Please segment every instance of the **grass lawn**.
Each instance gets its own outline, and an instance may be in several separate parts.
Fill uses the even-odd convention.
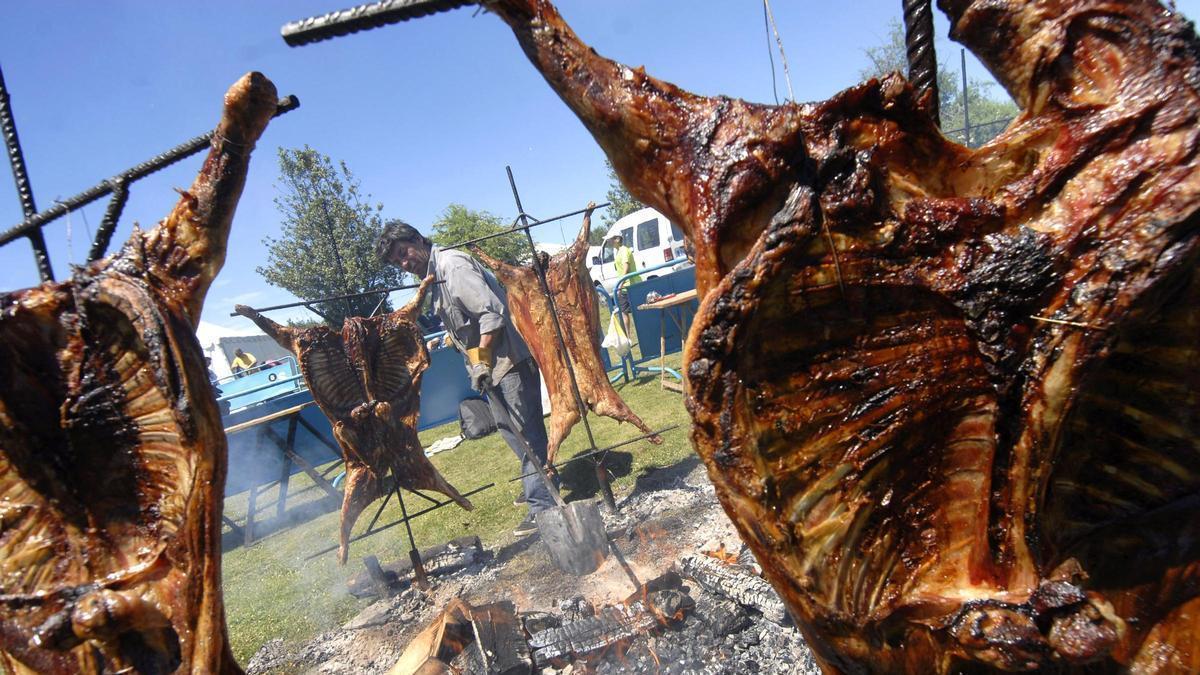
[[[248,547],[227,548],[223,556],[224,597],[232,647],[239,662],[245,664],[262,643],[276,637],[299,643],[345,622],[371,601],[354,598],[346,590],[346,580],[363,569],[361,558],[375,554],[383,563],[407,558],[408,544],[403,525],[352,544],[347,566],[339,567],[333,552],[308,561],[307,556],[336,543],[340,514],[321,505],[322,494],[303,473],[292,477],[288,499],[288,515],[301,521],[271,533]],[[508,481],[519,473],[516,457],[497,433],[433,456],[432,461],[447,480],[463,493],[494,481],[495,487],[469,497],[475,508],[471,513],[450,505],[414,520],[412,526],[418,547],[426,548],[463,535],[477,534],[489,548],[512,540],[511,530],[524,516],[524,508],[511,504],[520,491],[520,483]],[[624,400],[653,430],[677,424],[681,427],[664,434],[664,444],[657,446],[643,440],[611,452],[608,462],[617,496],[630,491],[637,477],[649,469],[670,466],[691,455],[690,424],[680,394],[661,389],[657,377],[646,376],[636,383],[615,385]],[[597,494],[591,462],[580,461],[563,469],[564,497],[569,500]],[[641,435],[638,429],[606,418],[588,415],[598,446],[604,447]],[[256,518],[267,518],[260,531],[271,531],[276,487],[259,494]],[[560,450],[560,460],[586,450],[587,434],[579,423]],[[226,499],[225,514],[239,522],[244,521],[248,496],[244,493]],[[420,433],[423,445],[458,433],[457,422]],[[379,521],[379,526],[401,518],[400,505],[392,498]],[[366,530],[379,502],[368,507],[356,523],[355,534]],[[406,493],[406,505],[412,512],[428,502]],[[679,369],[680,355],[667,356],[667,366]]]

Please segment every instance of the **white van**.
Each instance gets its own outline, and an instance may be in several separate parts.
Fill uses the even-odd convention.
[[[672,223],[661,213],[648,207],[626,215],[614,223],[605,235],[603,245],[589,247],[588,266],[591,278],[611,293],[619,277],[613,263],[615,252],[610,241],[611,236],[621,235],[624,243],[633,249],[635,262],[639,271],[685,258],[684,245],[684,236],[680,228]],[[643,279],[653,278],[673,270],[671,267],[643,274]]]

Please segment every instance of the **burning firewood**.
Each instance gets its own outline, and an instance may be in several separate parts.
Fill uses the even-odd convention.
[[[787,613],[784,604],[772,587],[763,579],[736,565],[726,563],[706,555],[688,555],[681,558],[676,565],[679,574],[696,582],[708,591],[731,599],[743,606],[755,609],[773,622],[782,624],[786,621]]]

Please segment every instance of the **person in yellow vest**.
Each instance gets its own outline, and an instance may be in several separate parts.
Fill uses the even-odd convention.
[[[611,237],[611,241],[614,249],[614,267],[619,279],[624,276],[634,272],[638,269],[631,246],[625,245],[622,236],[618,234]],[[628,286],[642,281],[641,275],[634,275],[628,279],[621,286],[616,298],[618,306],[621,311],[620,318],[625,335],[633,340],[633,336],[629,329],[629,323],[632,317],[632,309],[627,290]]]
[[[235,357],[231,362],[231,369],[235,376],[242,377],[246,375],[250,369],[257,363],[257,359],[252,354],[244,352],[241,348],[235,349]]]

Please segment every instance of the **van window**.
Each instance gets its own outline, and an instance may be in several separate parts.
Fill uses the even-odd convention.
[[[621,233],[622,237],[623,244],[632,248],[634,244],[633,234],[634,230],[632,227],[623,229]]]
[[[609,244],[605,243],[602,247],[601,256],[601,260],[602,264],[612,263],[614,261],[615,253],[615,249]]]
[[[674,223],[670,223],[671,226],[672,236],[675,242],[684,242],[684,236],[680,228]]]
[[[637,227],[637,249],[640,250],[657,247],[659,244],[658,219],[652,219],[641,223]]]

